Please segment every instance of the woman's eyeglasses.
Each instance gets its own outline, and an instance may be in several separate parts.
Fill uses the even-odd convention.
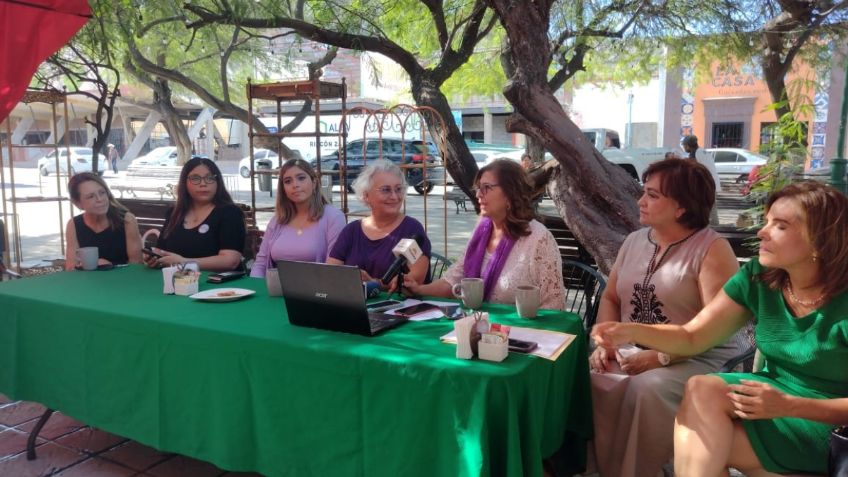
[[[208,184],[212,184],[216,182],[217,176],[215,175],[209,174],[205,176],[193,175],[188,177],[189,182],[195,185],[200,185],[202,181]]]
[[[477,187],[473,187],[471,190],[476,196],[479,192],[482,196],[486,196],[489,193],[495,188],[499,187],[499,184],[490,184],[481,184]]]
[[[376,190],[381,196],[385,197],[389,197],[393,194],[398,196],[403,197],[405,190],[404,186],[398,186],[394,187],[388,186],[384,186],[377,189]]]

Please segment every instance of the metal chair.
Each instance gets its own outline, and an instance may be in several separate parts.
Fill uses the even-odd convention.
[[[443,275],[444,271],[452,265],[451,261],[445,257],[435,252],[431,252],[430,261],[430,266],[431,280],[434,281],[438,279]]]
[[[587,337],[596,320],[600,299],[606,285],[606,281],[596,269],[582,262],[568,259],[563,261],[562,268],[563,279],[566,292],[566,311],[572,312],[582,316]]]

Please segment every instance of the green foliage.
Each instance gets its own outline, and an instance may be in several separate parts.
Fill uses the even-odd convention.
[[[809,96],[805,94],[799,94],[792,100],[794,107],[790,112],[783,114],[775,125],[771,126],[775,139],[769,143],[767,148],[761,148],[760,152],[769,156],[768,162],[759,168],[757,176],[749,191],[748,197],[756,202],[756,206],[746,211],[752,221],[751,228],[758,228],[762,225],[765,211],[763,204],[767,197],[794,181],[798,174],[803,171],[803,167],[808,155],[807,145],[808,123],[801,118],[812,117],[814,107]],[[807,91],[799,88],[811,86],[808,80],[797,80],[793,88],[786,88],[793,91]],[[778,110],[787,106],[790,101],[786,100],[769,105],[765,110]]]
[[[507,81],[501,62],[501,45],[505,34],[502,28],[498,25],[489,35],[480,42],[468,62],[462,65],[444,84],[442,89],[446,95],[456,101],[467,101],[475,97],[500,97]]]

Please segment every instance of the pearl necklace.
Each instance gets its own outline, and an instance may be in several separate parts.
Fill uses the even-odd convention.
[[[824,293],[821,293],[819,297],[813,300],[809,301],[802,300],[797,297],[794,293],[791,283],[791,281],[787,281],[785,288],[790,298],[793,303],[808,307],[816,307],[823,301],[824,297]]]

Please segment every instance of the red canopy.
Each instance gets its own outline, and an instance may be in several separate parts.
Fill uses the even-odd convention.
[[[87,0],[0,0],[0,123],[4,120],[22,97],[39,65],[49,56],[64,46],[92,15]]]

